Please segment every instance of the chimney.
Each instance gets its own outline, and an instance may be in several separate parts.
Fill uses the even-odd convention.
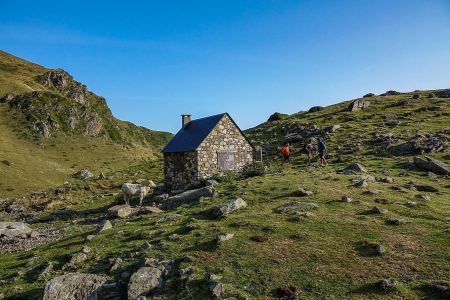
[[[191,115],[187,114],[183,114],[182,116],[181,114],[182,120],[182,128],[185,128],[187,124],[191,121]]]

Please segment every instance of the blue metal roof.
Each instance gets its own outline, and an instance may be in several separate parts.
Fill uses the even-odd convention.
[[[221,119],[226,113],[215,115],[190,121],[186,126],[180,129],[177,133],[169,142],[162,151],[164,153],[180,152],[184,152],[195,151],[198,147],[208,135],[214,128]]]

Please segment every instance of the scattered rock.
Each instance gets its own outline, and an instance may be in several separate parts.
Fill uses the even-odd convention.
[[[369,212],[373,214],[385,214],[389,211],[388,210],[380,207],[374,206]]]
[[[125,218],[129,216],[132,212],[132,210],[130,206],[125,204],[123,205],[117,205],[112,207],[107,210],[107,213],[108,217],[116,218]]]
[[[253,241],[258,242],[264,242],[268,241],[268,237],[266,236],[258,235],[254,235],[256,236],[252,236],[249,238]]]
[[[358,173],[360,172],[367,173],[367,170],[361,164],[357,163],[354,163],[346,167],[343,171],[352,171]]]
[[[407,193],[410,191],[406,188],[401,186],[395,185],[397,186],[392,186],[392,189],[396,191],[398,191],[403,193]]]
[[[376,198],[374,201],[378,203],[385,204],[391,204],[394,202],[392,201],[387,199],[381,198]]]
[[[221,283],[215,282],[211,282],[209,286],[209,291],[211,292],[212,296],[216,298],[220,298],[223,295],[224,291],[224,285]]]
[[[87,169],[83,169],[73,174],[74,177],[80,179],[85,179],[93,177],[95,175],[92,172]]]
[[[385,183],[393,183],[394,181],[394,179],[390,177],[376,177],[376,181],[382,182]]]
[[[31,237],[32,230],[28,225],[28,224],[21,222],[0,222],[0,237],[4,236],[9,237],[17,237],[24,238]]]
[[[225,241],[231,240],[234,236],[234,234],[232,233],[225,233],[227,234],[222,234],[217,237],[217,244],[220,244]]]
[[[411,201],[406,201],[406,205],[412,207],[413,207],[417,206],[417,202]]]
[[[385,254],[385,250],[384,246],[378,243],[369,243],[366,241],[362,241],[358,247],[358,249],[359,253],[364,256],[381,256]]]
[[[207,186],[202,188],[193,190],[186,191],[171,197],[162,202],[161,208],[166,210],[175,208],[182,205],[187,204],[191,204],[199,201],[200,197],[214,197],[218,194],[214,186]]]
[[[112,228],[112,223],[108,220],[103,220],[98,226],[95,233],[97,234],[97,235],[101,233],[102,231],[107,230]]]
[[[81,273],[69,273],[55,278],[51,280],[46,284],[44,292],[43,300],[52,300],[56,299],[73,300],[88,300],[97,299],[99,290],[106,281],[104,277],[98,275]]]
[[[414,184],[414,186],[418,191],[425,192],[435,192],[433,193],[439,192],[439,190],[430,185],[420,185]]]
[[[226,217],[228,215],[233,212],[234,212],[239,209],[247,206],[247,203],[242,199],[238,197],[238,198],[235,199],[222,204],[216,207],[212,210],[212,217],[217,219]]]
[[[416,197],[417,198],[421,200],[427,201],[431,201],[431,197],[429,195],[423,194],[420,194],[416,195]]]
[[[130,278],[128,285],[128,290],[127,294],[129,300],[138,300],[141,296],[145,296],[150,293],[158,289],[162,288],[163,284],[163,275],[160,269],[153,267],[142,267],[134,273]]]
[[[333,133],[340,129],[341,127],[342,126],[337,124],[335,125],[328,126],[324,128],[323,127],[323,131],[329,133]]]
[[[450,175],[450,167],[449,167],[444,163],[436,159],[432,158],[428,156],[422,157],[417,156],[415,157],[414,158],[414,163],[416,167],[423,170],[428,171],[434,172],[435,174],[446,175]]]
[[[297,192],[297,195],[301,197],[308,196],[314,195],[313,194],[313,192],[305,189],[303,188],[299,188]]]
[[[377,195],[382,193],[382,191],[374,189],[370,189],[368,190],[363,193],[370,195]]]
[[[450,149],[449,140],[447,136],[443,134],[425,134],[417,134],[408,141],[391,147],[389,150],[392,154],[399,155],[403,155],[423,153],[429,153],[444,152]]]
[[[396,281],[392,278],[387,278],[379,281],[378,284],[381,290],[385,292],[390,292],[396,289],[397,285]]]
[[[368,184],[366,180],[360,180],[356,181],[353,185],[356,187],[363,188],[367,188],[368,186]]]
[[[14,99],[14,95],[10,93],[7,94],[1,98],[0,99],[0,104],[3,103],[7,103]]]
[[[349,203],[353,201],[352,198],[351,198],[347,196],[342,196],[341,201],[344,202]]]
[[[402,219],[389,219],[391,220],[387,220],[386,223],[390,225],[396,225],[398,226],[403,225],[407,223],[406,220]]]
[[[281,206],[275,209],[275,212],[280,213],[291,213],[309,211],[318,209],[318,204],[314,203],[307,203],[295,202],[291,202],[289,203]]]
[[[101,180],[106,178],[105,174],[102,172],[101,172],[98,177],[98,179],[100,179]]]

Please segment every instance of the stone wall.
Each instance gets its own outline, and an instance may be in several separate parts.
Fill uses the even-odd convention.
[[[179,189],[196,182],[198,178],[197,160],[197,152],[183,152],[179,153],[164,153],[164,174],[165,184],[166,188],[171,189]]]
[[[227,115],[226,114],[197,149],[198,153],[198,174],[199,178],[206,178],[212,175],[223,172],[219,167],[219,153],[226,152],[234,156],[234,171],[240,171],[246,165],[252,161],[253,157],[253,150],[251,146],[243,136],[238,129]]]

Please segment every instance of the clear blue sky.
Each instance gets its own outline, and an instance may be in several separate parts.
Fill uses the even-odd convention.
[[[391,89],[402,91],[450,87],[450,0],[387,0],[229,1],[20,1],[0,0],[0,49],[48,67],[62,67],[96,93],[105,97],[116,116],[150,128],[175,132],[180,127],[180,113],[191,113],[194,118],[228,111],[242,128],[248,128],[266,120],[269,115],[276,111],[291,113],[307,109],[314,105],[326,105],[357,97],[369,92],[379,93]]]

